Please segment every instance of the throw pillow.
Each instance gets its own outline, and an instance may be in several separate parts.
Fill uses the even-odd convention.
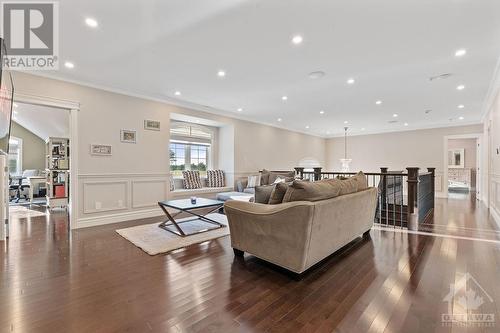
[[[272,191],[269,200],[268,204],[279,204],[283,202],[283,199],[287,190],[289,186],[289,184],[284,182],[283,182],[276,184],[276,185]]]
[[[260,181],[260,185],[269,185],[269,183],[270,171],[263,169],[260,173],[261,177]]]
[[[291,179],[292,182],[295,177],[295,171],[289,171],[287,172],[269,172],[269,175],[268,184],[272,184],[277,178],[278,177],[283,177],[289,179]]]
[[[223,187],[225,186],[225,182],[224,171],[220,170],[207,170],[207,186],[210,187]]]
[[[288,188],[283,199],[283,202],[300,201],[318,201],[333,198],[338,196],[340,192],[341,188],[339,180],[310,182],[308,181],[295,180]]]
[[[184,188],[187,189],[197,189],[202,187],[199,171],[184,171],[182,172],[183,176],[183,180]]]
[[[282,183],[286,182],[286,181],[285,177],[280,176],[279,175],[273,183],[274,184]]]
[[[170,174],[169,180],[170,186],[170,191],[174,191],[175,189],[175,185],[173,176]]]
[[[248,176],[247,188],[255,188],[255,187],[260,185],[261,181],[260,178],[262,177],[259,175],[250,175],[252,176]]]
[[[255,200],[256,203],[267,204],[268,204],[271,194],[275,186],[276,185],[263,185],[259,186],[255,186],[255,192],[254,196]]]
[[[367,189],[368,187],[368,182],[367,178],[362,171],[360,171],[354,176],[350,178],[352,178],[356,180],[357,184],[357,191],[361,191]]]

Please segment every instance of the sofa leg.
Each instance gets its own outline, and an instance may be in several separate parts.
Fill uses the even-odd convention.
[[[233,248],[234,255],[237,257],[244,257],[244,251],[238,250],[240,249]]]
[[[370,230],[369,230],[363,233],[363,239],[369,239],[371,238],[370,234]]]

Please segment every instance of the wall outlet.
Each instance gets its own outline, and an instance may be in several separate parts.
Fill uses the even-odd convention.
[[[102,208],[102,204],[101,202],[97,202],[96,200],[95,204],[95,208],[96,210],[100,210]]]

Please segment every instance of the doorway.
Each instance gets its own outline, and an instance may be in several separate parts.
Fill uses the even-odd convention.
[[[59,214],[68,214],[69,208],[70,190],[70,110],[20,102],[14,102],[13,107],[9,146],[8,162],[9,170],[9,220],[14,221],[23,221],[28,220],[32,217],[38,217],[59,210]]]
[[[445,155],[445,184],[448,197],[455,198],[469,198],[481,200],[481,173],[482,153],[481,144],[482,134],[468,134],[466,135],[455,135],[445,137],[445,147],[444,151]]]

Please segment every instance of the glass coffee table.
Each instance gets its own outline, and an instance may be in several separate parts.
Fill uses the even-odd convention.
[[[183,199],[158,202],[158,204],[168,218],[168,220],[160,224],[159,227],[182,237],[205,232],[212,230],[226,227],[227,226],[207,216],[223,207],[224,203],[223,201],[201,198],[197,198],[196,203],[192,204],[190,199]],[[186,213],[195,216],[192,218],[175,219],[175,217],[182,213]],[[194,212],[201,209],[208,209],[208,212],[202,215]],[[167,208],[172,208],[179,211],[178,213],[172,214],[168,212]]]

